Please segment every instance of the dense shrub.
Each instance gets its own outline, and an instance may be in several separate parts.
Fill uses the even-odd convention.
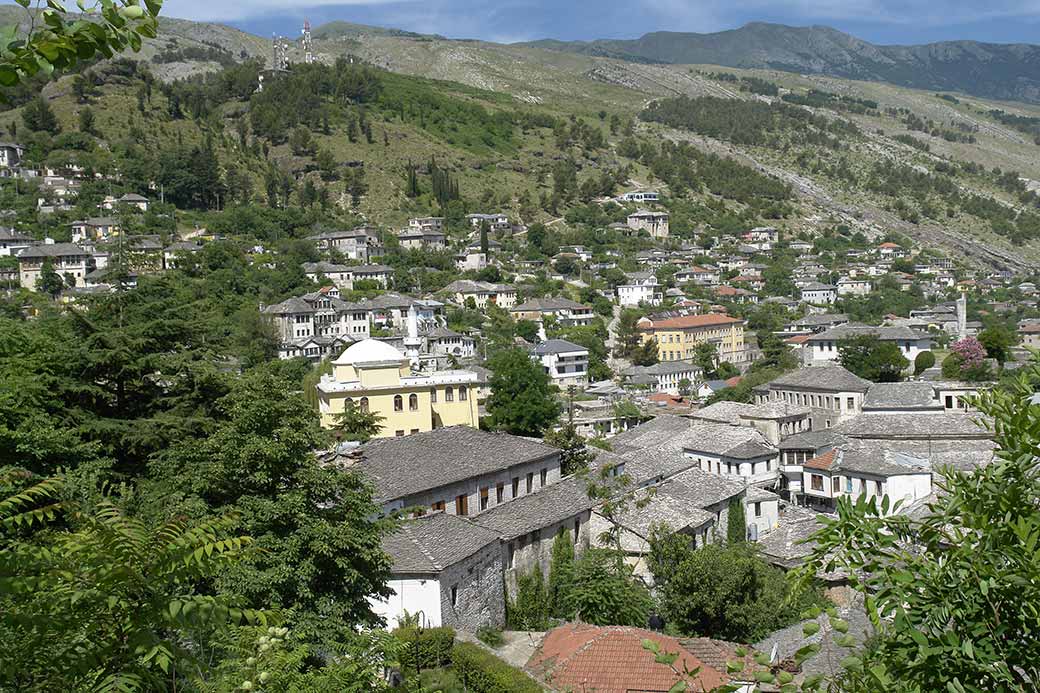
[[[914,362],[914,373],[919,376],[926,370],[933,367],[935,365],[936,359],[934,353],[930,351],[924,351],[919,353]]]
[[[443,627],[420,629],[413,626],[406,626],[393,630],[393,636],[403,643],[399,657],[400,664],[403,671],[413,671],[441,667],[451,662],[451,653],[455,637],[455,631],[449,627]]]
[[[455,645],[451,652],[451,660],[456,673],[468,690],[478,693],[541,693],[542,688],[519,669],[510,665],[478,646],[471,643],[462,642]]]

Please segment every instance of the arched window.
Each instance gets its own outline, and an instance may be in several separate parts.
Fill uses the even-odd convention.
[[[360,400],[360,408],[361,412],[365,413],[369,413],[369,401],[367,397],[362,397]]]
[[[409,397],[409,409],[412,411],[417,411],[419,407],[417,394],[411,394]]]
[[[454,395],[452,387],[450,386],[445,388],[445,401],[450,402],[454,401]]]
[[[466,386],[459,386],[459,401],[466,401],[468,396],[468,392]]]
[[[401,395],[394,395],[394,411],[397,412],[403,411],[403,399]]]

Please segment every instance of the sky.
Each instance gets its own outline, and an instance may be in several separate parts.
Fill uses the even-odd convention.
[[[548,38],[567,40],[589,40],[599,38],[634,38],[651,31],[713,32],[738,27],[750,21],[767,21],[800,26],[819,24],[831,26],[877,44],[912,44],[961,39],[1008,43],[1040,43],[1040,0],[609,0],[587,1],[559,0],[276,0],[240,0],[232,2],[205,0],[164,0],[163,15],[189,19],[222,22],[262,36],[274,33],[295,37],[305,17],[315,26],[335,19],[459,38],[477,38],[500,43]]]

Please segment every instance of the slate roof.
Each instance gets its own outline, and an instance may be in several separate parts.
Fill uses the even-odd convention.
[[[383,502],[434,489],[463,480],[508,469],[516,465],[559,455],[559,450],[531,439],[500,433],[487,432],[466,426],[450,426],[407,436],[375,439],[362,446],[362,459],[358,466],[363,474],[374,486],[376,499]]]
[[[28,236],[22,234],[9,227],[0,227],[0,241],[31,241],[32,239]]]
[[[446,568],[474,555],[490,544],[500,541],[498,534],[463,518],[441,512],[437,512],[416,519],[404,521],[398,529],[383,540],[383,548],[393,561],[392,574],[437,574]]]
[[[937,438],[960,439],[966,438],[987,439],[993,436],[976,422],[981,415],[956,412],[907,412],[896,415],[875,413],[864,413],[838,424],[833,430],[850,438],[877,439],[933,439]]]
[[[510,312],[531,312],[536,311],[543,312],[568,309],[578,309],[591,310],[591,308],[567,298],[561,297],[547,297],[543,298],[532,298],[519,305],[510,308]]]
[[[723,456],[734,459],[746,460],[768,455],[776,454],[777,450],[767,442],[759,431],[749,426],[739,426],[708,422],[694,422],[683,437],[683,450]]]
[[[691,425],[689,420],[678,416],[662,415],[632,428],[611,438],[611,444],[615,451],[620,452],[624,449],[641,449],[654,446],[664,441],[669,437],[687,430]]]
[[[684,486],[688,489],[688,493],[685,497],[688,503],[700,508],[706,508],[737,496],[746,491],[745,483],[737,478],[728,478],[724,476],[707,472],[697,468],[691,468],[681,472],[670,479],[671,482]]]
[[[837,326],[812,336],[809,341],[837,341],[842,339],[864,335],[872,335],[883,341],[915,341],[929,337],[908,327],[902,326],[879,327],[853,323]]]
[[[768,384],[770,389],[802,388],[838,392],[867,392],[872,383],[855,375],[840,365],[833,364],[800,368],[777,378]]]
[[[756,546],[769,563],[788,569],[798,566],[813,550],[812,543],[801,543],[822,527],[817,520],[823,515],[807,508],[784,504],[781,510],[778,527],[760,536]]]
[[[793,659],[796,652],[806,645],[818,643],[821,651],[801,662],[801,673],[807,676],[817,674],[828,676],[842,669],[841,660],[850,654],[850,649],[837,645],[835,640],[843,635],[827,626],[828,615],[822,614],[816,619],[821,628],[811,636],[805,636],[802,621],[773,633],[753,646],[756,650],[769,653],[776,645],[779,659],[784,660]],[[838,608],[838,615],[849,624],[848,634],[861,644],[874,632],[859,597],[852,604]]]
[[[723,423],[742,424],[749,419],[781,419],[807,415],[811,412],[808,407],[780,402],[771,402],[759,405],[747,403],[721,401],[695,411],[691,418]]]
[[[55,243],[51,244],[42,244],[28,247],[18,255],[18,259],[25,258],[39,258],[56,257],[76,255],[85,255],[89,254],[85,249],[78,245],[71,243]]]
[[[656,486],[644,507],[637,507],[635,503],[629,503],[618,519],[624,528],[644,540],[649,538],[654,525],[667,524],[671,531],[676,532],[689,527],[698,528],[714,520],[715,514],[697,506],[701,496],[697,491],[682,483],[669,480]],[[638,551],[640,547],[629,547],[625,549]],[[642,499],[642,494],[637,494],[638,499]]]
[[[908,381],[893,383],[875,383],[868,389],[863,402],[863,411],[874,409],[943,409],[942,403],[935,397],[935,389],[931,383],[919,381]]]
[[[495,284],[487,282],[470,280],[456,280],[442,289],[442,292],[451,293],[486,293],[515,292],[515,287],[503,284]]]
[[[791,436],[780,442],[779,447],[782,450],[797,450],[812,449],[817,450],[826,446],[839,444],[847,439],[830,429],[820,429],[822,430],[805,431]]]
[[[540,343],[531,351],[536,355],[555,354],[577,352],[588,352],[588,350],[584,347],[562,339],[551,339]]]
[[[818,282],[811,282],[800,289],[803,293],[807,291],[834,291],[835,289],[834,285],[825,284]]]
[[[562,522],[592,508],[585,481],[573,475],[531,493],[493,507],[474,518],[474,522],[498,534],[507,540]]]

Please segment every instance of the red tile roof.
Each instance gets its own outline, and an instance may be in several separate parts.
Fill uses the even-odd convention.
[[[834,462],[837,452],[836,448],[811,459],[805,462],[803,466],[804,468],[828,471]]]
[[[786,343],[796,345],[803,344],[809,340],[813,335],[809,334],[803,335],[798,335],[787,338],[783,341]]]
[[[677,639],[639,628],[612,626],[601,627],[584,624],[564,624],[547,633],[541,645],[529,661],[527,668],[538,677],[550,684],[553,690],[594,691],[598,693],[628,693],[632,691],[668,691],[679,679],[669,666],[657,663],[654,654],[643,647],[642,640],[647,639],[655,641],[663,652],[679,654],[674,666],[682,670],[683,664],[690,670],[700,666],[695,691],[710,691],[727,683],[728,677],[723,673],[707,665],[685,650]]]
[[[739,384],[742,380],[742,376],[734,376],[729,378],[724,381],[728,387],[733,387]]]
[[[649,327],[652,329],[681,329],[706,327],[727,325],[744,322],[742,320],[728,316],[715,313],[709,313],[701,315],[692,315],[669,318],[657,321],[653,321]]]

